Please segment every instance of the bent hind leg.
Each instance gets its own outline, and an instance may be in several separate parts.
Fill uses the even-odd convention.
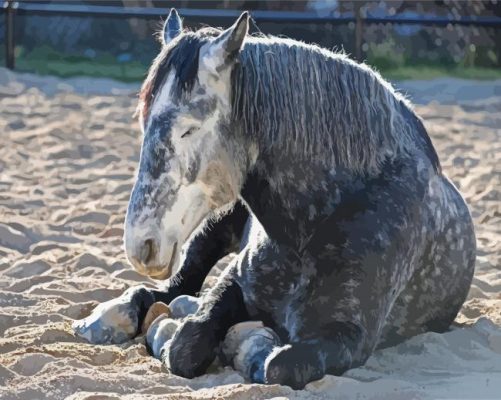
[[[233,327],[237,332],[230,330],[223,344],[223,360],[226,364],[230,364],[252,383],[278,384],[290,386],[294,389],[302,389],[307,383],[321,378],[327,373],[342,373],[347,367],[340,370],[336,367],[343,358],[344,345],[334,340],[312,339],[281,345],[277,334],[272,329],[262,326],[244,327]],[[238,330],[242,330],[243,334],[239,334]]]
[[[472,223],[465,205],[464,212],[455,218],[450,218],[438,234],[431,238],[420,265],[404,289],[396,300],[387,319],[378,347],[380,348],[394,345],[410,337],[429,331],[441,333],[447,331],[459,312],[467,296],[471,283],[474,271],[476,246]]]

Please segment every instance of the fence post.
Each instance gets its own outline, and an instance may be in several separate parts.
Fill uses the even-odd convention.
[[[361,2],[355,2],[355,16],[356,20],[355,31],[355,54],[356,58],[360,63],[362,60],[362,56],[363,34],[363,23],[362,10],[362,6]]]
[[[5,45],[6,67],[9,69],[13,70],[15,66],[15,43],[14,22],[15,10],[14,5],[12,1],[7,1],[5,6],[6,10],[5,15]]]

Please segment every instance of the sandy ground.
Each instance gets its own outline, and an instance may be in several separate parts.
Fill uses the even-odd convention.
[[[127,287],[147,281],[128,266],[122,248],[124,214],[138,159],[140,140],[137,124],[132,118],[137,87],[104,80],[81,79],[63,80],[10,73],[0,68],[0,336],[0,398],[46,399],[174,399],[323,398],[352,399],[501,398],[501,206],[500,202],[501,106],[501,82],[478,82],[443,79],[431,82],[405,82],[400,85],[420,103],[417,110],[424,119],[440,155],[445,171],[460,189],[470,205],[476,224],[478,243],[477,269],[468,300],[457,319],[458,325],[446,334],[423,334],[397,347],[377,352],[364,367],[350,371],[342,377],[327,376],[296,393],[287,387],[244,384],[242,377],[230,369],[215,369],[210,374],[191,380],[169,375],[158,361],[148,356],[141,338],[121,346],[94,346],[74,337],[70,328],[72,319],[85,317],[96,304],[120,295]]]

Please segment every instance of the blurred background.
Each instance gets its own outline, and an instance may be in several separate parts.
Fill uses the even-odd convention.
[[[211,1],[120,0],[110,1],[24,1],[4,1],[0,21],[0,42],[5,50],[1,52],[0,64],[16,70],[64,77],[80,75],[109,77],[130,82],[141,80],[152,59],[158,51],[159,45],[154,38],[171,6],[178,8],[188,28],[196,28],[203,25],[228,27],[241,10],[249,10],[255,22],[251,31],[286,36],[334,49],[343,49],[354,58],[365,61],[380,70],[382,74],[391,79],[432,78],[445,75],[469,78],[488,79],[501,78],[501,2],[497,0],[474,1],[452,0],[428,1],[355,1],[323,0],[279,1],[251,1],[233,0]]]

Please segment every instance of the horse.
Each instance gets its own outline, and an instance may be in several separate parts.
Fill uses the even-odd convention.
[[[99,305],[87,318],[74,323],[75,332],[93,343],[121,343],[135,337],[150,306],[156,302],[169,303],[183,295],[196,296],[212,266],[227,253],[238,252],[211,290],[200,298],[194,314],[183,320],[162,349],[161,359],[172,373],[190,378],[203,374],[217,355],[217,350],[231,326],[244,321],[260,321],[277,335],[281,343],[251,359],[252,382],[288,385],[296,389],[327,374],[340,375],[352,368],[363,365],[375,349],[393,345],[419,333],[448,331],[467,296],[474,271],[476,244],[471,216],[464,199],[442,171],[440,161],[421,119],[415,113],[411,104],[374,70],[341,54],[290,39],[249,34],[249,15],[245,12],[226,30],[205,27],[195,31],[185,31],[178,13],[172,9],[164,25],[162,49],[150,68],[139,95],[138,115],[143,134],[139,168],[127,209],[124,238],[126,255],[136,270],[164,282],[157,288],[131,287],[120,297]]]

